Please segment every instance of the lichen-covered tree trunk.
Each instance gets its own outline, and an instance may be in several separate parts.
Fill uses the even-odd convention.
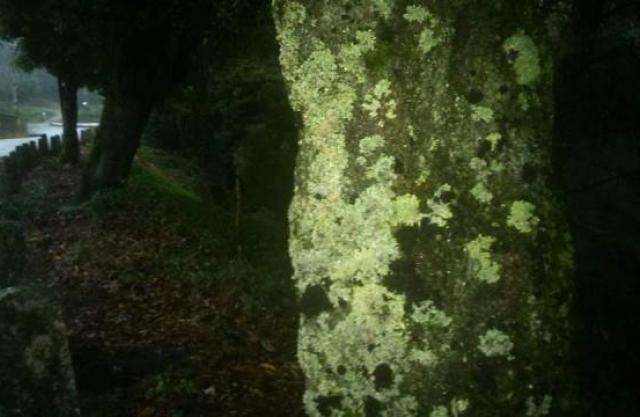
[[[309,416],[469,416],[473,417],[567,415],[566,370],[569,330],[571,252],[569,238],[551,180],[552,77],[548,38],[533,1],[399,0],[273,0],[273,13],[277,25],[283,73],[288,83],[290,103],[302,120],[294,199],[290,208],[290,249],[301,306],[298,357],[307,379],[305,406]]]

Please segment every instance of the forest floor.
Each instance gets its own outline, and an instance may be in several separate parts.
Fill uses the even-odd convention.
[[[191,187],[189,176],[177,169],[162,166],[169,158],[160,158],[155,152],[147,152],[146,156],[138,157],[128,188],[100,194],[82,207],[71,204],[80,180],[80,169],[47,159],[33,170],[24,184],[18,201],[28,211],[27,223],[31,270],[36,279],[51,289],[62,305],[68,328],[83,417],[291,416],[302,416],[303,377],[295,359],[297,319],[294,300],[284,282],[270,286],[267,296],[258,294],[265,272],[248,264],[230,251],[228,239],[224,233],[225,212],[214,208]]]

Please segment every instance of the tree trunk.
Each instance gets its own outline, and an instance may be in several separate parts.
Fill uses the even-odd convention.
[[[640,366],[640,344],[634,335],[640,333],[640,306],[637,296],[640,292],[640,261],[637,243],[640,239],[636,209],[640,204],[638,171],[630,167],[640,167],[640,154],[637,150],[638,115],[640,111],[640,81],[637,76],[640,60],[637,47],[628,40],[640,14],[640,2],[634,14],[633,3],[586,0],[575,3],[571,28],[564,36],[565,47],[556,59],[558,63],[556,96],[555,137],[563,139],[557,141],[555,152],[558,166],[563,169],[576,252],[574,309],[577,319],[575,329],[575,353],[580,370],[585,399],[582,403],[587,410],[582,415],[614,417],[640,415],[640,383],[636,371]],[[624,9],[615,11],[616,6]]]
[[[79,144],[77,130],[77,120],[78,112],[77,93],[78,87],[74,76],[58,77],[58,85],[60,104],[63,122],[63,148],[61,160],[66,163],[76,164],[79,160]]]
[[[397,1],[273,0],[283,73],[288,83],[291,106],[301,115],[302,124],[294,197],[290,210],[290,249],[301,308],[298,355],[307,380],[304,402],[309,416],[526,416],[568,415],[570,383],[567,361],[570,328],[572,249],[551,176],[552,76],[548,38],[533,1],[516,0],[496,2],[435,0]]]
[[[135,154],[140,144],[141,137],[150,115],[153,105],[153,99],[142,94],[138,95],[117,92],[106,98],[104,108],[96,138],[95,146],[92,152],[89,164],[85,169],[80,197],[85,199],[102,189],[121,186],[125,184],[128,177]]]

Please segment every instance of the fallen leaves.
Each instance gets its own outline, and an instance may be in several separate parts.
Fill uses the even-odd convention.
[[[304,381],[295,359],[295,350],[297,321],[295,312],[249,314],[236,297],[242,292],[238,280],[226,279],[224,285],[213,283],[204,286],[192,280],[193,276],[211,277],[229,258],[219,239],[215,242],[178,226],[171,212],[141,210],[124,204],[100,219],[82,210],[60,210],[74,195],[80,175],[76,168],[65,168],[61,173],[58,165],[51,161],[35,169],[28,181],[46,184],[47,193],[34,200],[28,237],[33,274],[56,291],[63,302],[76,363],[83,402],[91,405],[91,417],[134,415],[141,417],[222,415],[256,416],[302,415],[301,398]],[[146,395],[158,377],[163,377],[163,389],[156,394]],[[90,380],[94,378],[105,379],[96,389]],[[194,389],[184,394],[185,379]]]

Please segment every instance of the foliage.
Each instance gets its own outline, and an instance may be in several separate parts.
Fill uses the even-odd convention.
[[[50,100],[57,100],[57,88],[55,80],[51,75],[42,70],[36,70],[29,73],[25,73],[16,68],[14,64],[15,60],[15,46],[8,42],[0,41],[0,100],[9,103],[13,100],[14,84],[17,89],[19,102],[30,102],[34,99],[38,98],[42,98]]]
[[[156,109],[145,132],[145,142],[187,156],[197,163],[208,193],[231,215],[232,227],[230,231],[231,244],[241,258],[231,267],[246,284],[242,287],[251,294],[247,298],[247,304],[272,304],[272,295],[280,296],[282,292],[281,282],[290,276],[290,263],[287,253],[287,211],[293,186],[293,170],[297,138],[294,117],[289,107],[285,88],[277,60],[278,50],[272,21],[265,3],[251,9],[245,9],[234,18],[243,24],[242,31],[208,45],[201,52],[199,58],[201,65],[191,71],[185,82]]]
[[[252,237],[259,237],[260,247],[245,247],[244,256],[239,255],[234,242],[233,214],[210,199],[205,192],[197,165],[191,160],[149,147],[142,147],[136,162],[127,188],[99,191],[87,204],[87,211],[97,224],[101,224],[102,234],[115,227],[114,233],[121,233],[138,241],[140,235],[151,246],[138,252],[142,257],[134,257],[120,267],[128,272],[120,275],[129,283],[135,283],[149,275],[171,277],[175,280],[202,288],[225,288],[228,297],[236,298],[247,311],[256,312],[276,309],[292,296],[288,278],[289,264],[286,255],[286,246],[282,245],[283,235],[286,243],[286,228],[268,212],[255,215],[246,228],[252,235],[245,242],[256,242]]]
[[[166,226],[178,230],[184,230],[193,235],[206,233],[207,229],[218,228],[217,232],[224,233],[225,224],[224,215],[202,198],[191,187],[195,186],[194,179],[186,174],[187,170],[178,169],[182,166],[189,167],[190,161],[151,149],[143,149],[133,169],[128,189],[121,188],[101,191],[89,202],[88,208],[98,221],[109,221],[111,216],[117,215],[121,211],[134,211],[139,217],[136,229],[148,227],[157,222],[158,218],[146,216],[150,210],[162,218],[173,215],[179,215],[181,220]]]
[[[66,78],[71,77],[82,80],[81,84],[88,83],[97,67],[89,65],[83,65],[89,55],[95,55],[94,45],[90,42],[91,38],[87,36],[93,20],[88,15],[86,8],[81,7],[84,2],[73,0],[59,1],[49,0],[1,0],[0,5],[0,35],[5,38],[18,40],[18,54],[16,60],[19,67],[30,70],[37,68],[44,67],[55,76]]]

